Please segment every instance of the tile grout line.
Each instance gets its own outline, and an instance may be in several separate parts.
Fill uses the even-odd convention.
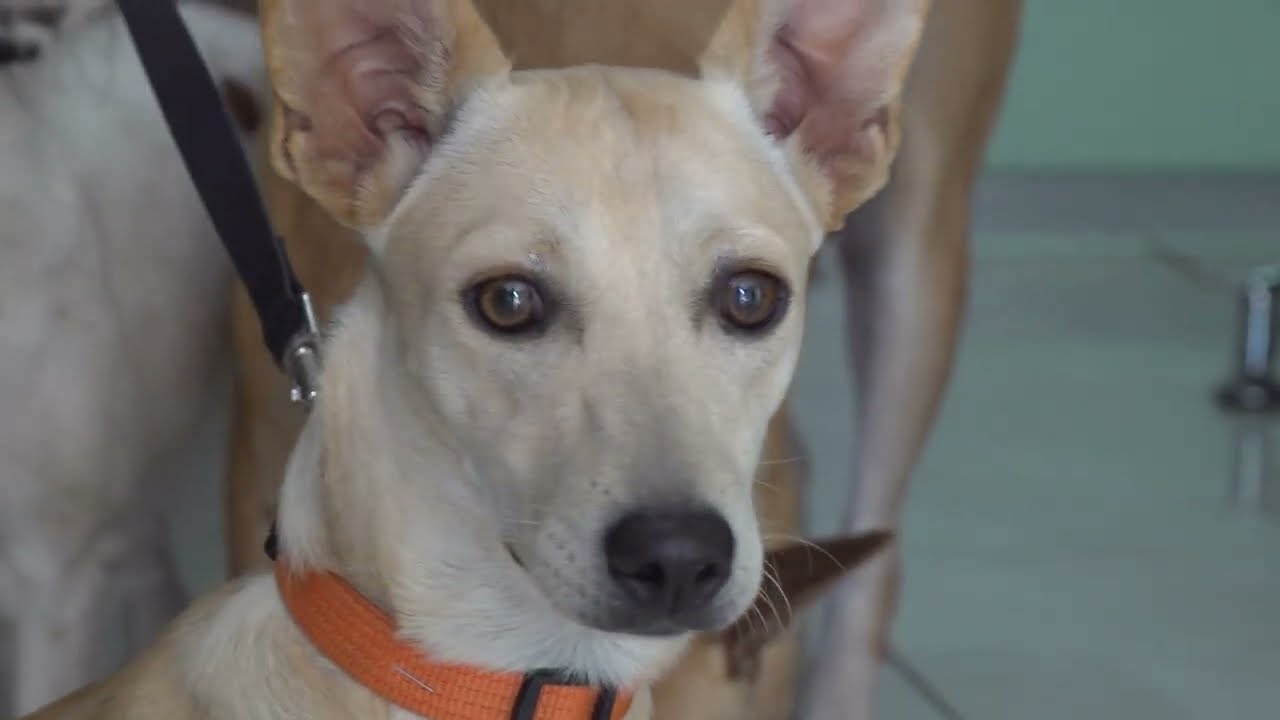
[[[951,703],[932,681],[927,678],[924,673],[914,666],[896,646],[890,645],[886,651],[885,663],[899,674],[921,697],[928,704],[940,715],[948,720],[967,720],[965,716]]]

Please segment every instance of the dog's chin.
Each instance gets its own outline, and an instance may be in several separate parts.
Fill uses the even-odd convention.
[[[646,619],[637,615],[606,618],[592,625],[597,629],[610,633],[652,638],[678,638],[696,631],[713,629],[714,625],[705,625],[701,623],[690,623],[667,617]]]

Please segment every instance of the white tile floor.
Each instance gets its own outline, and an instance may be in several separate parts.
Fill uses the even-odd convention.
[[[989,720],[1103,718],[1121,720],[1229,720],[1280,716],[1280,421],[1264,428],[1274,458],[1263,487],[1251,496],[1232,501],[1233,426],[1210,402],[1212,387],[1228,373],[1235,309],[1234,282],[1253,263],[1280,261],[1280,232],[1122,234],[978,232],[971,312],[960,362],[939,426],[914,482],[904,534],[908,575],[896,644],[966,718]],[[815,291],[808,344],[796,388],[796,414],[813,453],[817,487],[812,504],[815,528],[834,528],[833,502],[848,475],[850,423],[845,380],[840,288],[832,281]],[[889,678],[883,715],[888,720],[941,719],[898,677]]]
[[[939,426],[915,480],[906,522],[907,574],[904,604],[896,634],[898,647],[968,720],[1247,720],[1280,717],[1280,420],[1267,428],[1273,460],[1262,487],[1236,501],[1230,484],[1234,426],[1210,404],[1211,389],[1228,371],[1235,310],[1233,284],[1251,264],[1280,261],[1280,223],[1222,230],[1216,221],[1199,223],[1194,231],[1167,232],[1141,219],[1196,215],[1159,194],[1134,212],[1128,200],[1139,195],[1104,192],[1105,204],[1132,219],[1118,221],[1113,211],[1096,224],[1061,205],[1039,217],[1024,206],[1014,229],[1003,214],[980,213],[971,313],[958,370]],[[796,388],[796,416],[814,458],[813,524],[816,530],[831,530],[849,466],[850,413],[838,275],[830,271],[814,295],[809,336]],[[195,472],[176,523],[186,577],[196,589],[209,586],[221,571],[216,460]],[[884,720],[942,719],[901,676],[890,672],[885,683]],[[1031,226],[1047,224],[1069,229],[1046,233]]]

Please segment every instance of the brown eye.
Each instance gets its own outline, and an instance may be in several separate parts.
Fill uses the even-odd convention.
[[[504,334],[518,334],[538,329],[542,326],[545,314],[542,295],[535,283],[530,280],[516,276],[506,276],[482,281],[470,290],[470,304],[474,313],[490,330]]]
[[[718,298],[717,306],[723,321],[731,328],[743,332],[758,333],[770,328],[782,315],[788,298],[787,287],[780,278],[762,271],[748,270],[728,275],[721,283],[717,292]]]

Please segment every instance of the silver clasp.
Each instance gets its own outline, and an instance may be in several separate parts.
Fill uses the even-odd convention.
[[[319,380],[321,365],[319,350],[319,332],[318,323],[310,295],[305,291],[300,294],[305,316],[306,327],[291,340],[285,355],[285,368],[293,383],[290,392],[290,400],[310,409],[319,391]]]

